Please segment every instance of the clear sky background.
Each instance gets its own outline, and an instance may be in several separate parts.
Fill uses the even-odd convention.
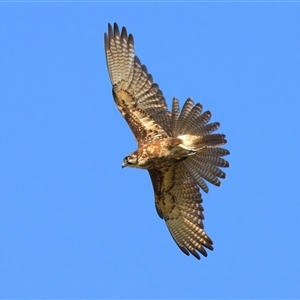
[[[0,298],[300,298],[300,220],[299,173],[300,125],[300,3],[275,2],[245,3],[102,3],[96,2],[82,3],[0,3],[0,111],[1,149],[0,163],[1,181],[0,220]],[[116,22],[134,35],[137,54],[162,89],[169,105],[174,95],[182,102],[191,97],[213,113],[212,121],[220,121],[220,132],[227,134],[230,166],[220,188],[211,186],[209,194],[204,194],[205,229],[214,241],[215,250],[199,261],[182,253],[173,241],[164,223],[156,214],[152,187],[147,171],[121,167],[122,159],[136,148],[136,142],[129,128],[114,104],[105,59],[103,37],[108,22]]]

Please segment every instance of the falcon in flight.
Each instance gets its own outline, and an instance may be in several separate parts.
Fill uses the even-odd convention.
[[[219,167],[228,167],[229,163],[222,157],[228,155],[230,151],[219,147],[227,143],[224,134],[214,133],[220,126],[219,122],[209,123],[211,116],[211,111],[204,111],[200,103],[195,104],[191,98],[187,99],[180,111],[178,99],[173,99],[172,108],[169,112],[164,96],[158,86],[134,52],[134,40],[132,34],[128,35],[125,27],[120,31],[116,22],[113,27],[109,23],[107,32],[104,36],[107,66],[112,86],[113,98],[119,110],[127,122],[133,133],[138,144],[138,149],[124,158],[122,167],[130,167],[148,170],[154,189],[156,210],[160,218],[164,219],[169,230],[178,247],[187,255],[191,254],[200,260],[200,254],[207,256],[205,248],[213,250],[212,241],[204,231],[202,199],[200,189],[207,193],[208,191],[207,181],[217,186],[221,184],[219,178],[225,178],[225,174]]]

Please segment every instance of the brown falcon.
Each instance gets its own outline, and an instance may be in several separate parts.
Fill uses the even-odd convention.
[[[155,204],[158,215],[164,219],[173,238],[181,250],[187,255],[191,254],[200,259],[199,251],[202,255],[207,256],[205,248],[213,250],[212,241],[204,230],[203,222],[204,218],[200,188],[205,192],[209,192],[205,180],[217,186],[221,184],[219,178],[225,178],[225,173],[218,167],[228,167],[229,163],[221,157],[229,154],[229,151],[218,146],[226,144],[225,134],[213,133],[221,125],[217,122],[209,123],[211,116],[210,111],[202,112],[202,105],[198,103],[195,106],[192,99],[188,98],[180,112],[178,99],[174,98],[171,112],[168,111],[167,105],[162,93],[158,86],[134,52],[134,40],[132,34],[128,35],[125,26],[120,33],[117,23],[113,28],[109,23],[107,32],[104,36],[107,65],[112,85],[113,98],[118,108],[133,132],[138,144],[138,149],[124,158],[122,167],[126,166],[148,170],[152,181],[155,197]]]

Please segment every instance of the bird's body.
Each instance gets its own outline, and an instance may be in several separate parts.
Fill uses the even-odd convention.
[[[179,138],[175,138],[169,137],[161,139],[152,141],[142,146],[130,155],[126,157],[123,166],[129,166],[137,168],[146,169],[150,170],[153,169],[158,169],[168,167],[184,160],[190,155],[197,153],[195,149],[191,147],[189,148],[183,145],[184,141]]]
[[[229,167],[228,162],[221,157],[229,154],[228,150],[218,147],[226,143],[225,135],[212,133],[220,127],[219,122],[209,123],[212,114],[208,111],[202,112],[202,104],[195,104],[189,97],[180,112],[178,99],[174,98],[171,113],[167,108],[166,102],[161,91],[145,67],[134,53],[134,43],[132,35],[128,35],[124,26],[120,34],[118,26],[114,23],[114,30],[109,23],[108,32],[105,36],[105,45],[107,64],[111,81],[113,86],[113,97],[118,108],[133,132],[138,144],[138,149],[123,159],[123,167],[127,166],[148,170],[154,189],[156,210],[159,216],[164,219],[173,238],[181,250],[187,255],[192,254],[200,260],[199,251],[202,255],[207,256],[205,248],[212,250],[212,241],[204,231],[202,200],[200,188],[208,193],[208,187],[204,180],[218,186],[221,184],[219,178],[225,178],[225,174],[219,167]]]

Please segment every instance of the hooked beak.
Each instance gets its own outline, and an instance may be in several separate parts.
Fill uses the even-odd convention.
[[[121,165],[122,169],[127,166],[123,163],[122,162],[122,167]]]

